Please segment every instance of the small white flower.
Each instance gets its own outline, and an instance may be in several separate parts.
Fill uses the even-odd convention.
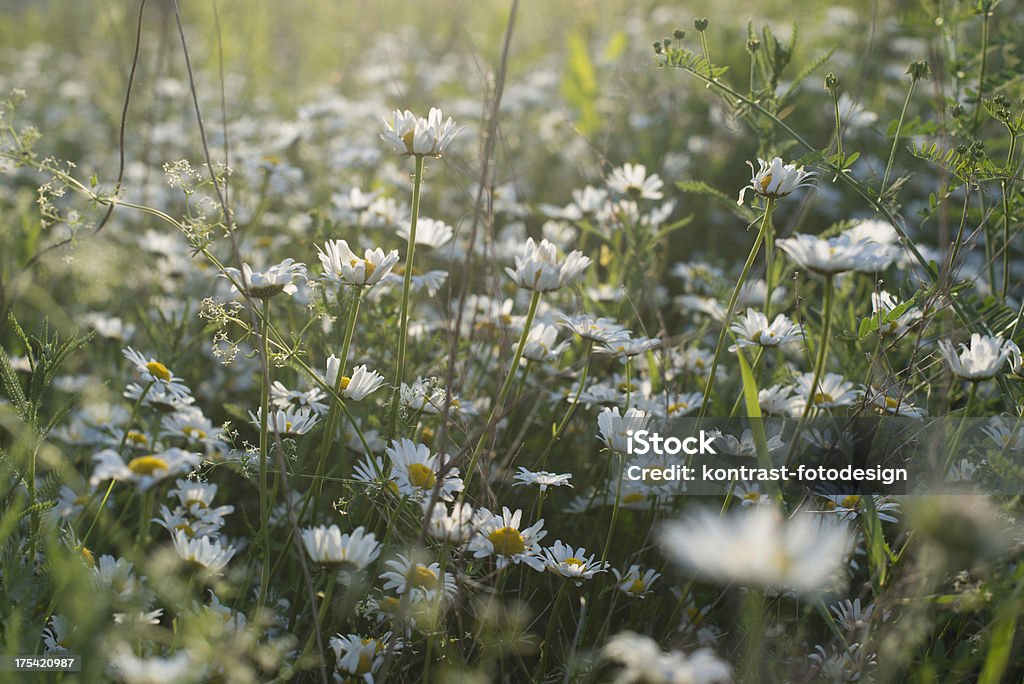
[[[959,354],[949,340],[940,340],[938,344],[954,375],[965,380],[977,381],[991,378],[998,374],[1001,366],[1011,358],[1015,345],[1001,338],[973,333],[970,340],[970,346],[961,343]]]
[[[561,314],[557,320],[557,324],[571,331],[585,339],[602,344],[613,344],[630,339],[631,335],[630,331],[611,319],[605,318],[596,318],[586,314],[571,316]]]
[[[441,503],[433,507],[427,529],[431,536],[460,546],[468,541],[475,528],[473,508],[468,504],[453,504],[450,513],[445,504]]]
[[[639,565],[633,564],[622,574],[616,569],[612,569],[618,589],[627,595],[634,598],[644,598],[650,593],[653,583],[662,575],[653,569],[642,571]]]
[[[750,183],[740,191],[737,204],[742,205],[748,190],[752,190],[755,194],[775,199],[787,196],[799,188],[812,186],[818,173],[805,171],[803,166],[798,168],[793,164],[785,164],[780,157],[775,157],[769,162],[759,158],[758,162],[759,168],[755,171],[752,163],[748,161],[752,174]]]
[[[441,578],[440,563],[422,564],[399,554],[397,559],[386,561],[385,565],[392,569],[381,574],[380,578],[386,580],[383,589],[387,591],[393,589],[399,595],[409,594],[413,601],[432,601],[440,597],[451,600],[456,594],[456,585],[454,575],[446,571]]]
[[[778,314],[770,324],[764,314],[749,307],[745,314],[732,323],[729,329],[737,335],[736,342],[728,350],[734,352],[739,348],[751,346],[774,347],[800,340],[803,333],[801,325],[793,323],[785,314]]]
[[[778,240],[775,244],[802,267],[815,272],[828,275],[850,271],[869,273],[885,269],[894,261],[897,255],[889,246],[881,245],[867,238],[856,239],[845,232],[837,236],[825,239],[805,234],[797,234],[792,237]]]
[[[844,523],[826,524],[820,516],[802,513],[785,520],[773,506],[739,507],[723,517],[718,510],[706,509],[690,515],[684,520],[667,523],[661,535],[661,545],[667,555],[694,573],[714,582],[723,583],[735,582],[777,589],[786,588],[805,594],[813,594],[835,586],[845,566],[852,539]]]
[[[453,236],[453,228],[442,221],[424,217],[420,217],[417,223],[416,244],[434,248],[440,248],[449,242]],[[410,226],[403,223],[396,231],[400,237],[408,239]]]
[[[544,562],[540,555],[539,541],[548,533],[543,528],[544,520],[539,520],[526,529],[520,530],[522,511],[517,509],[514,513],[504,506],[500,516],[481,508],[477,513],[477,534],[470,542],[469,548],[477,558],[495,556],[498,569],[506,567],[510,563],[523,563],[538,571],[543,570]]]
[[[646,353],[648,351],[661,347],[661,340],[643,337],[632,339],[622,340],[614,342],[606,343],[594,349],[595,353],[606,354],[617,356],[621,358],[627,358]]]
[[[143,381],[153,384],[150,389],[161,388],[176,398],[184,398],[190,395],[190,389],[183,384],[183,379],[176,376],[162,363],[151,357],[146,357],[129,346],[122,351],[124,357],[134,364]]]
[[[317,423],[318,415],[309,409],[271,409],[268,413],[268,430],[271,434],[276,433],[283,438],[292,438],[308,433]],[[250,420],[257,430],[261,429],[262,413],[262,407],[258,407],[256,413],[249,412]]]
[[[444,465],[438,455],[432,453],[426,445],[415,443],[407,438],[402,438],[386,449],[386,453],[392,464],[392,473],[400,493],[419,502],[430,498]],[[463,484],[458,469],[445,469],[439,493],[442,500],[450,501],[454,494],[462,490]]]
[[[380,248],[365,250],[363,257],[359,257],[350,248],[346,240],[328,240],[322,249],[317,246],[325,277],[332,282],[359,287],[371,287],[386,277],[399,260],[398,250],[393,250],[387,253]]]
[[[795,378],[797,395],[805,406],[808,402],[819,408],[833,408],[851,405],[858,399],[858,393],[852,382],[846,381],[840,374],[828,373],[820,379],[816,388],[811,387],[814,377],[814,373],[809,372],[800,374]]]
[[[563,577],[574,580],[577,586],[583,583],[579,580],[590,579],[597,573],[606,571],[610,563],[595,561],[595,555],[587,556],[584,547],[576,549],[557,540],[553,546],[543,550],[545,558],[545,567],[550,571]]]
[[[718,658],[710,649],[702,648],[688,654],[675,650],[663,652],[658,643],[648,637],[625,631],[614,635],[602,648],[603,656],[622,665],[624,669],[615,681],[622,683],[667,684],[727,684],[732,679],[732,667],[726,662]]]
[[[634,408],[627,409],[624,415],[620,415],[618,407],[606,407],[598,416],[598,422],[600,438],[607,447],[622,454],[627,453],[628,441],[631,434],[636,431],[646,429],[652,417],[647,412]]]
[[[565,486],[572,487],[570,481],[572,477],[572,473],[558,474],[542,471],[534,472],[520,466],[517,473],[514,477],[514,486],[523,485],[538,485],[541,492],[546,491],[549,486],[552,487]]]
[[[361,401],[381,387],[385,379],[379,372],[368,370],[364,364],[354,368],[351,377],[342,375],[341,382],[342,397],[356,401]],[[340,359],[332,354],[327,361],[325,381],[327,385],[332,387],[336,384],[340,363]]]
[[[230,545],[222,546],[220,541],[211,541],[208,536],[191,539],[184,531],[176,530],[173,535],[174,546],[180,558],[187,563],[200,567],[212,573],[219,574],[226,566],[235,553],[235,548]]]
[[[238,286],[248,287],[249,294],[253,297],[264,300],[281,292],[292,296],[298,289],[293,280],[305,278],[306,272],[306,266],[302,263],[296,263],[293,259],[289,258],[270,267],[264,271],[254,271],[249,264],[243,262],[241,273],[238,269],[229,267],[224,269],[225,277],[229,276],[233,280],[232,291],[239,291]]]
[[[94,486],[101,482],[111,479],[133,483],[141,490],[145,490],[166,478],[189,473],[198,466],[202,455],[177,448],[170,448],[161,452],[135,457],[126,462],[114,449],[106,449],[94,454],[93,459],[95,466],[89,485]]]
[[[559,260],[556,246],[544,238],[539,244],[532,238],[528,238],[522,255],[515,256],[515,269],[506,267],[505,271],[518,286],[524,289],[544,292],[557,290],[574,282],[590,263],[590,259],[577,250],[570,252],[563,262]]]
[[[558,331],[554,325],[540,323],[534,325],[529,332],[523,352],[523,358],[539,362],[547,362],[556,361],[569,346],[567,340],[556,344]]]
[[[662,199],[663,195],[661,191],[664,183],[656,173],[648,177],[644,165],[627,163],[622,166],[614,168],[606,180],[607,185],[609,189],[621,195],[626,195],[643,199],[657,200]]]
[[[385,130],[379,137],[398,152],[407,155],[440,157],[448,145],[460,131],[451,118],[442,121],[442,111],[437,108],[431,108],[427,118],[418,117],[408,110],[394,110],[389,118],[384,118]]]
[[[367,533],[363,527],[358,527],[350,534],[342,534],[337,525],[321,526],[301,530],[303,544],[312,561],[319,564],[337,567],[344,570],[363,570],[378,557],[381,547],[373,533]]]
[[[888,291],[871,292],[872,314],[877,317],[879,324],[878,328],[879,332],[894,337],[898,337],[904,334],[911,326],[922,318],[922,312],[915,308],[907,309],[898,317],[885,324],[884,320],[901,304],[889,292]]]

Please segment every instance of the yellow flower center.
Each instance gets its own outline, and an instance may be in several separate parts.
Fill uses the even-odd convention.
[[[408,474],[410,482],[415,486],[422,489],[428,489],[433,488],[436,482],[436,476],[433,470],[424,464],[414,463],[408,467]]]
[[[428,445],[431,444],[433,439],[434,439],[435,433],[431,428],[426,426],[422,428],[420,435],[420,441],[423,443]]]
[[[201,440],[207,438],[207,433],[201,429],[191,426],[185,426],[182,431],[185,436],[189,438],[194,439]]]
[[[398,613],[401,604],[398,598],[392,597],[385,597],[379,601],[378,607],[381,611],[387,613],[394,614]]]
[[[132,442],[136,444],[143,445],[148,443],[148,439],[145,434],[135,431],[128,431],[127,435],[127,439]]]
[[[371,262],[358,259],[353,259],[349,261],[352,268],[357,268],[360,263],[364,263],[365,274],[365,278],[369,279],[371,275],[372,275],[376,268],[375,264],[371,263]]]
[[[351,378],[347,376],[343,376],[341,379],[340,386],[341,390],[346,390],[351,382]]]
[[[200,499],[190,498],[185,501],[186,507],[190,507],[195,506],[204,509],[209,507],[206,502]]]
[[[638,503],[643,501],[646,499],[646,495],[639,493],[631,493],[622,497],[621,502],[625,504]]]
[[[510,526],[505,526],[492,531],[487,538],[492,544],[496,554],[510,556],[524,552],[526,547],[522,534],[516,529]]]
[[[570,557],[562,561],[566,564],[576,567],[581,567],[585,566],[585,562],[579,559],[574,557]]]
[[[405,134],[402,139],[407,149],[408,153],[412,154],[414,147],[414,131],[411,130]]]
[[[183,531],[189,538],[193,538],[195,535],[195,531],[187,522],[183,522],[175,525],[175,529],[178,530]]]
[[[150,455],[135,458],[130,461],[127,466],[134,474],[145,476],[151,475],[158,470],[166,470],[170,467],[165,460],[157,456]]]
[[[885,397],[885,407],[889,409],[896,410],[900,403],[898,399],[890,397]]]
[[[819,392],[814,395],[813,399],[814,403],[819,404],[832,403],[835,401],[834,396],[826,392]]]
[[[848,495],[842,499],[841,504],[844,508],[852,509],[856,509],[860,503],[861,497],[858,495]]]
[[[642,579],[636,578],[627,590],[627,592],[634,595],[638,595],[644,592],[646,587]]]
[[[672,404],[668,408],[668,414],[674,414],[680,411],[685,411],[689,409],[689,405],[686,401]]]
[[[356,670],[353,674],[359,676],[367,674],[371,672],[373,663],[373,657],[376,653],[378,645],[375,639],[363,639],[362,642],[364,646],[374,645],[372,653],[366,649],[361,649]]]
[[[438,581],[438,577],[436,573],[428,567],[418,564],[410,569],[408,581],[411,586],[419,588],[432,589],[437,586]]]
[[[165,365],[157,361],[150,361],[145,366],[148,372],[154,377],[165,382],[170,382],[172,375]]]
[[[767,193],[768,186],[769,186],[772,180],[772,174],[770,173],[761,178],[760,182],[762,193]]]

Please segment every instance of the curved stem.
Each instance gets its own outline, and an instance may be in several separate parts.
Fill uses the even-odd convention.
[[[614,499],[612,514],[606,539],[601,558],[601,567],[603,567],[607,558],[617,519],[620,505],[623,477],[623,457],[618,451],[614,452],[618,474],[615,501]]]
[[[895,132],[893,143],[879,192],[880,197],[884,194],[888,179],[892,168],[897,147],[908,106],[917,84],[917,78],[912,78],[901,112]]]
[[[261,374],[261,405],[259,479],[260,517],[260,529],[263,548],[260,589],[257,604],[258,610],[264,606],[269,586],[270,554],[269,512],[270,506],[267,477],[269,446],[268,426],[270,381],[269,376],[269,298],[264,298],[262,302],[261,353],[267,372]]]
[[[566,428],[579,403],[589,372],[592,357],[593,339],[587,339],[584,355],[585,360],[576,393],[567,411],[562,420],[557,427],[552,437],[539,460],[541,469],[546,466],[546,460],[554,446]]]

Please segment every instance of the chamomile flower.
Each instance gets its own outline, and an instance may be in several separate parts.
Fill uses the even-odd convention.
[[[757,456],[756,444],[751,429],[744,429],[739,439],[732,435],[724,433],[717,436],[714,443],[716,452],[721,455],[752,458]],[[780,435],[774,434],[767,438],[767,448],[769,452],[781,449],[784,445]]]
[[[710,649],[702,648],[688,654],[675,650],[663,652],[658,643],[648,637],[625,630],[610,638],[602,650],[602,656],[623,666],[623,670],[615,681],[623,683],[666,684],[726,684],[732,680],[732,667],[726,662],[718,658]]]
[[[581,580],[590,579],[597,573],[606,571],[609,565],[607,562],[595,561],[594,553],[587,557],[584,547],[576,549],[557,540],[552,547],[544,548],[544,565],[549,571],[566,578],[574,580],[577,586],[583,584]]]
[[[613,355],[623,359],[636,356],[661,347],[661,340],[642,337],[602,344],[594,349],[594,353]]]
[[[334,652],[336,659],[336,667],[340,672],[348,675],[355,680],[361,680],[367,684],[374,684],[374,674],[382,665],[388,649],[387,638],[381,640],[350,634],[345,636],[337,635],[329,639],[329,646]],[[346,677],[341,679],[346,682]]]
[[[408,110],[394,110],[389,117],[384,118],[385,129],[380,138],[398,152],[408,156],[427,156],[440,157],[445,149],[461,130],[449,116],[445,121],[439,108],[431,108],[427,118],[418,117]]]
[[[860,599],[856,598],[852,601],[848,599],[831,605],[830,610],[835,615],[836,623],[846,632],[858,632],[867,628],[875,611],[875,605],[862,606]]]
[[[1002,365],[1010,359],[1013,352],[1012,343],[1001,338],[973,333],[970,340],[970,346],[961,343],[959,354],[949,340],[939,340],[938,344],[954,375],[964,380],[977,381],[991,378],[998,374]]]
[[[885,269],[894,261],[897,255],[889,246],[884,246],[865,238],[857,239],[845,233],[825,239],[805,234],[797,234],[793,237],[777,240],[776,245],[790,256],[799,266],[821,274],[830,275],[850,271],[869,273]]]
[[[477,532],[468,545],[476,558],[495,557],[497,568],[502,569],[511,563],[516,564],[523,563],[540,572],[544,567],[539,541],[548,533],[543,529],[544,521],[539,520],[529,527],[521,530],[522,511],[517,509],[514,513],[504,506],[501,516],[482,509],[477,512]]]
[[[324,271],[324,277],[334,283],[366,288],[374,286],[387,276],[399,260],[399,255],[397,249],[386,253],[380,248],[365,250],[363,257],[359,257],[350,248],[346,240],[328,240],[322,250],[318,245],[319,258]]]
[[[583,338],[601,344],[612,344],[627,340],[631,337],[630,331],[611,319],[593,317],[586,314],[571,316],[561,314],[557,320],[557,324],[573,332]]]
[[[864,496],[855,494],[849,495],[825,495],[824,510],[837,515],[841,520],[850,521],[856,519],[864,510]],[[898,519],[889,513],[899,511],[899,504],[884,496],[876,495],[871,498],[878,518],[883,521],[897,523]]]
[[[632,564],[623,574],[613,567],[612,572],[615,576],[618,589],[625,594],[633,598],[645,598],[650,592],[654,583],[662,575],[651,568],[643,572],[638,564]]]
[[[562,355],[569,345],[567,341],[557,343],[558,330],[554,325],[540,323],[534,325],[529,332],[523,351],[523,356],[526,360],[541,362],[550,362],[555,361]]]
[[[655,418],[679,418],[699,409],[703,402],[703,396],[699,391],[690,393],[668,393],[658,396],[654,396],[639,403],[641,407]]]
[[[318,416],[309,409],[271,409],[268,413],[268,429],[270,433],[276,433],[283,438],[294,438],[310,431],[318,423]],[[262,407],[258,407],[256,413],[249,412],[250,420],[257,430],[261,428]]]
[[[221,437],[222,429],[211,422],[198,408],[190,406],[171,414],[163,416],[160,423],[161,428],[159,436],[163,438],[175,438],[183,441],[186,445],[201,448],[207,455],[227,453],[228,445]]]
[[[607,447],[622,454],[627,453],[628,441],[631,434],[636,431],[646,429],[650,422],[652,416],[644,411],[634,408],[627,409],[624,415],[620,414],[618,407],[606,407],[598,416],[599,437]]]
[[[416,244],[433,248],[440,248],[449,242],[453,236],[453,228],[442,221],[424,217],[420,217],[417,224],[416,239]],[[408,240],[409,232],[409,226],[403,223],[397,230],[397,235]]]
[[[922,312],[915,308],[905,309],[903,313],[888,322],[884,322],[900,304],[896,298],[887,291],[871,292],[872,312],[879,322],[878,331],[892,337],[898,337],[906,333],[908,329],[922,318]]]
[[[160,504],[160,516],[151,519],[173,535],[179,530],[191,539],[206,536],[215,536],[219,534],[224,522],[223,516],[210,515],[206,512],[200,510],[194,512],[177,505],[172,511],[166,505]]]
[[[335,567],[342,570],[363,570],[378,557],[382,545],[377,542],[374,534],[366,532],[362,526],[358,527],[350,534],[342,534],[337,525],[321,526],[303,529],[301,533],[304,546],[313,563]]]
[[[110,658],[110,668],[116,676],[116,680],[131,684],[178,684],[195,681],[198,672],[202,671],[201,664],[194,661],[187,650],[178,650],[172,655],[165,657],[154,656],[138,657],[127,644],[118,644]]]
[[[153,592],[146,587],[146,577],[138,575],[135,571],[133,563],[124,558],[118,558],[104,554],[96,562],[92,569],[92,582],[97,591],[109,592],[119,604],[126,604],[149,605],[154,597]]]
[[[178,479],[175,483],[175,488],[168,491],[168,497],[176,497],[182,506],[189,510],[202,510],[206,511],[219,510],[219,515],[225,515],[230,513],[234,510],[232,506],[225,506],[214,509],[212,504],[218,490],[218,486],[212,483],[208,483],[191,480],[184,480]]]
[[[641,199],[658,200],[663,198],[662,190],[663,182],[657,174],[647,175],[647,170],[644,165],[627,163],[622,166],[613,169],[606,180],[607,188],[619,194]]]
[[[222,545],[220,540],[212,541],[209,536],[190,538],[183,530],[176,530],[172,537],[175,549],[181,559],[188,564],[214,574],[220,574],[234,555],[236,551],[232,545]]]
[[[361,401],[381,387],[385,378],[378,372],[367,369],[366,365],[361,365],[354,368],[351,376],[342,376],[341,381],[342,396],[353,401]],[[327,360],[326,373],[326,383],[332,387],[336,384],[341,360],[332,354]]]
[[[840,374],[828,373],[820,379],[816,388],[811,387],[814,380],[814,374],[809,372],[800,374],[795,379],[797,393],[803,403],[811,402],[815,407],[827,409],[851,405],[857,400],[858,394],[853,383],[845,380]]]
[[[918,419],[928,416],[926,410],[916,406],[906,398],[890,396],[883,392],[870,388],[866,388],[865,392],[869,400],[870,404],[876,408],[878,412],[884,415],[890,415]]]
[[[105,449],[93,455],[94,468],[90,481],[91,487],[107,480],[123,481],[131,483],[141,490],[145,490],[166,478],[189,473],[198,466],[201,460],[200,454],[177,448],[170,448],[161,452],[135,457],[126,462],[114,449]]]
[[[469,540],[475,529],[474,511],[470,505],[455,503],[450,511],[444,503],[437,503],[431,511],[430,518],[427,524],[427,532],[432,537],[460,546]]]
[[[684,520],[666,523],[660,537],[662,548],[667,555],[688,570],[711,581],[722,583],[734,582],[777,589],[787,588],[803,594],[814,594],[835,586],[844,569],[852,538],[843,523],[826,524],[810,514],[799,514],[785,520],[773,507],[759,506],[747,508],[738,508],[723,517],[717,509],[706,509],[691,514]]]
[[[293,259],[289,258],[270,267],[264,271],[254,271],[249,264],[243,262],[241,271],[230,267],[224,269],[224,275],[230,276],[232,282],[232,291],[239,292],[238,286],[247,287],[250,295],[258,299],[266,299],[282,292],[289,295],[293,295],[299,290],[293,281],[297,279],[304,279],[306,274],[306,266],[302,263],[296,263]]]
[[[387,591],[394,589],[399,596],[408,593],[413,601],[432,601],[440,597],[451,600],[456,594],[455,576],[448,572],[441,574],[440,563],[423,564],[399,554],[397,559],[389,560],[383,564],[392,569],[381,574],[380,578],[386,580],[383,589]]]
[[[286,410],[292,408],[306,408],[322,415],[327,412],[327,406],[323,401],[327,396],[325,392],[318,387],[314,387],[308,390],[292,390],[276,379],[271,386],[271,402],[274,407]]]
[[[570,252],[563,261],[559,259],[556,246],[544,238],[539,244],[529,237],[521,255],[515,255],[515,268],[506,268],[505,271],[516,284],[523,289],[542,292],[557,290],[573,283],[592,261],[578,250]]]
[[[174,383],[150,383],[146,385],[145,393],[143,386],[136,383],[132,383],[127,386],[123,396],[133,402],[137,401],[142,398],[143,405],[165,413],[171,413],[179,411],[195,403],[195,399],[190,393],[187,387]]]
[[[43,632],[44,652],[47,654],[59,654],[68,653],[72,634],[76,631],[74,626],[66,616],[57,614],[52,616]]]
[[[183,379],[173,375],[166,365],[151,357],[147,357],[138,352],[131,347],[126,347],[123,351],[124,357],[134,364],[144,382],[152,383],[154,387],[158,387],[178,398],[182,398],[191,394],[189,388],[183,384]]]
[[[419,377],[410,385],[402,383],[400,397],[402,405],[414,411],[429,414],[440,414],[446,403],[446,391],[438,382],[436,378],[425,378]],[[472,409],[468,406],[464,406],[460,399],[453,396],[449,404],[452,412],[464,412]]]
[[[386,449],[386,454],[392,463],[392,472],[400,493],[416,500],[421,501],[431,496],[444,465],[436,454],[432,454],[427,445],[417,444],[406,438],[402,438]],[[464,482],[458,477],[459,469],[446,469],[441,481],[439,495],[443,500],[450,501],[454,494],[462,490]]]
[[[787,196],[799,188],[812,186],[818,174],[814,172],[805,171],[804,167],[797,168],[794,164],[785,164],[780,157],[775,157],[769,162],[758,158],[758,169],[754,170],[753,164],[748,161],[752,174],[750,183],[740,191],[737,204],[742,205],[748,190],[752,190],[755,194],[769,198],[776,199]]]
[[[758,391],[758,401],[761,411],[768,415],[781,416],[791,416],[801,412],[803,403],[800,397],[794,395],[794,387],[787,385],[775,385]]]
[[[558,474],[552,473],[545,471],[540,471],[534,472],[520,466],[517,473],[514,476],[514,486],[523,485],[537,485],[542,492],[547,490],[548,487],[554,487],[565,486],[572,487],[570,481],[572,477],[572,473]]]
[[[794,323],[784,314],[779,313],[769,325],[766,315],[749,307],[745,314],[737,319],[731,324],[730,329],[736,336],[736,344],[732,345],[728,350],[734,352],[738,349],[750,346],[775,347],[798,341],[802,338],[802,326]]]

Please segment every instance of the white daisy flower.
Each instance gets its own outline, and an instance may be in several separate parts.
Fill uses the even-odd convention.
[[[327,412],[328,407],[323,401],[328,395],[317,386],[305,391],[288,389],[284,384],[275,379],[271,386],[271,403],[277,408],[284,410],[295,408],[305,408],[321,415]]]
[[[765,414],[777,416],[790,416],[797,415],[802,410],[803,402],[800,397],[795,395],[793,386],[787,385],[775,385],[758,391],[758,397],[759,407]]]
[[[737,335],[736,343],[730,347],[729,351],[734,352],[738,349],[750,346],[775,347],[801,340],[803,331],[801,325],[793,323],[785,314],[778,314],[769,325],[766,315],[749,307],[745,314],[734,321],[730,326],[730,330]]]
[[[225,454],[228,449],[228,443],[221,439],[222,431],[221,427],[215,426],[203,413],[198,407],[188,406],[174,413],[161,417],[159,436],[182,439],[190,446],[194,446],[205,451],[207,455],[214,454]]]
[[[164,412],[171,413],[180,411],[195,403],[195,398],[191,396],[190,391],[187,387],[174,383],[157,383],[148,385],[142,402],[146,406]],[[127,386],[123,396],[133,402],[138,401],[143,395],[143,385],[132,383]]]
[[[444,503],[438,503],[433,507],[427,527],[428,534],[433,537],[460,546],[467,542],[475,530],[474,511],[470,505],[454,503],[450,512]]]
[[[433,601],[440,597],[447,599],[454,598],[456,591],[455,575],[445,571],[441,577],[440,563],[423,564],[399,554],[397,559],[386,561],[384,565],[392,569],[378,576],[386,581],[383,588],[386,592],[393,589],[399,596],[409,592],[413,601]]]
[[[653,569],[642,571],[639,565],[633,563],[623,574],[613,567],[612,572],[615,576],[618,589],[627,595],[634,598],[644,598],[650,593],[653,583],[662,575]]]
[[[407,156],[427,156],[440,157],[446,148],[462,128],[457,127],[450,116],[442,122],[443,113],[437,108],[431,108],[427,118],[418,117],[408,110],[394,110],[389,117],[384,118],[385,130],[379,137],[395,150]]]
[[[142,379],[148,383],[153,383],[153,388],[158,387],[178,398],[183,398],[191,394],[188,387],[183,384],[183,379],[174,375],[164,364],[151,357],[146,357],[129,346],[122,350],[124,357],[134,364]]]
[[[961,343],[959,354],[949,340],[939,340],[938,344],[954,375],[965,380],[976,381],[992,378],[999,372],[1001,366],[1010,359],[1013,352],[1012,342],[996,337],[972,333],[969,346]]]
[[[387,633],[382,639],[367,638],[353,634],[343,636],[337,635],[330,639],[329,646],[334,652],[336,659],[336,667],[342,673],[349,675],[352,679],[361,680],[366,684],[374,684],[374,675],[384,662],[385,655],[389,649],[388,641],[391,633]],[[396,644],[389,647],[393,653],[401,645]],[[352,681],[347,678],[341,678],[342,681]]]
[[[416,244],[434,248],[440,248],[449,242],[453,236],[453,228],[442,221],[424,217],[420,217],[417,223]],[[407,240],[409,235],[409,225],[403,224],[396,230],[399,236]]]
[[[652,416],[647,412],[634,408],[627,409],[624,415],[620,415],[618,407],[606,407],[598,416],[598,425],[601,439],[607,447],[622,454],[627,453],[628,439],[633,432],[647,428],[651,420]]]
[[[797,234],[792,237],[778,240],[775,244],[802,267],[818,273],[829,275],[850,271],[871,273],[887,268],[895,259],[897,254],[891,247],[879,244],[868,239],[856,239],[845,233],[825,239],[805,234]]]
[[[272,434],[276,432],[281,438],[294,438],[310,431],[318,423],[318,416],[309,409],[271,409],[268,414],[268,431]],[[249,412],[250,419],[253,425],[258,431],[261,427],[262,413],[262,407],[258,407],[256,413]]]
[[[110,668],[115,673],[118,680],[130,684],[177,684],[196,681],[198,675],[200,679],[203,668],[199,663],[194,662],[187,650],[180,650],[167,657],[151,656],[138,658],[129,645],[122,643],[117,646],[110,658]]]
[[[353,401],[361,401],[381,387],[384,381],[384,377],[380,373],[367,369],[366,365],[361,365],[354,368],[351,376],[342,376],[341,381],[342,396]],[[332,354],[327,360],[326,373],[326,384],[332,387],[335,385],[340,365],[340,359]]]
[[[356,255],[345,240],[328,240],[322,250],[318,245],[319,258],[323,268],[325,277],[331,282],[359,287],[372,287],[386,277],[399,260],[398,250],[392,250],[386,254],[381,248],[371,249],[367,248],[362,258]]]
[[[927,416],[927,411],[914,405],[907,398],[893,397],[889,396],[883,392],[872,388],[866,388],[865,392],[868,396],[871,404],[878,409],[879,413],[916,419],[919,419]]]
[[[523,351],[523,358],[538,362],[554,362],[565,352],[569,345],[568,341],[557,343],[558,330],[556,326],[544,323],[534,324],[529,332]]]
[[[822,495],[825,500],[824,510],[835,514],[843,520],[850,521],[855,520],[863,511],[864,506],[863,502],[864,496],[855,494],[848,495]],[[888,512],[899,512],[899,503],[892,501],[887,497],[875,494],[872,498],[879,520],[895,523],[899,520]]]
[[[572,473],[558,474],[542,471],[533,472],[523,467],[519,467],[517,474],[514,475],[514,486],[525,485],[538,485],[541,492],[546,491],[548,487],[554,487],[565,486],[572,487],[570,481],[572,477]]]
[[[834,587],[843,574],[852,539],[844,523],[824,524],[818,515],[798,514],[785,520],[773,506],[738,507],[724,517],[715,509],[703,509],[682,520],[666,523],[660,536],[661,546],[668,556],[695,574],[717,583],[737,583],[778,589],[787,588],[803,594],[813,594]]]
[[[343,570],[363,570],[378,557],[381,547],[373,533],[367,533],[363,527],[358,527],[350,534],[342,534],[337,525],[321,526],[301,530],[304,546],[312,561],[319,564],[337,567]]]
[[[437,482],[439,472],[444,466],[437,454],[432,454],[427,445],[417,444],[406,438],[402,438],[386,449],[386,454],[392,463],[392,474],[395,478],[400,494],[421,501],[431,496]],[[447,469],[441,482],[439,495],[443,501],[451,501],[455,493],[463,489],[463,481],[458,477],[459,469]]]
[[[571,316],[560,314],[557,320],[557,324],[573,332],[583,338],[601,344],[612,344],[630,339],[631,332],[611,319],[605,318],[596,318],[586,314]]]
[[[210,537],[204,536],[197,538],[190,538],[184,531],[176,530],[172,536],[175,549],[181,559],[191,565],[197,566],[211,573],[220,574],[237,551],[232,545],[222,545],[220,541],[211,541]]]
[[[72,634],[76,631],[75,628],[67,617],[63,615],[53,615],[50,619],[46,627],[43,631],[44,652],[47,654],[58,654],[69,653],[70,642]]]
[[[514,513],[504,506],[501,515],[496,515],[484,509],[477,510],[477,532],[469,544],[469,549],[478,558],[495,556],[497,568],[501,569],[512,563],[516,564],[523,563],[540,572],[544,566],[539,541],[548,533],[543,529],[544,519],[539,520],[528,528],[520,530],[522,511],[517,509]]]
[[[776,199],[787,196],[799,188],[813,186],[818,173],[805,171],[804,167],[797,168],[794,164],[785,164],[781,158],[775,157],[769,162],[759,158],[758,163],[759,168],[755,171],[752,163],[748,161],[752,174],[750,183],[740,191],[737,204],[742,205],[748,190],[752,190],[756,194],[764,197]]]
[[[851,405],[857,400],[859,394],[853,383],[845,380],[840,374],[828,373],[819,380],[817,388],[811,388],[814,378],[814,373],[808,372],[800,374],[795,377],[796,389],[797,394],[803,404],[810,402],[818,408],[833,408]]]
[[[243,262],[241,271],[231,267],[225,268],[223,276],[229,276],[233,280],[232,289],[233,293],[239,291],[235,283],[240,286],[247,284],[250,295],[258,299],[266,299],[282,292],[289,295],[295,294],[298,289],[293,281],[297,279],[304,279],[306,274],[306,266],[302,263],[296,263],[293,259],[289,258],[270,267],[264,271],[254,271],[249,264]]]
[[[710,649],[702,648],[688,654],[675,650],[663,652],[658,643],[648,637],[625,631],[610,638],[601,651],[605,658],[623,665],[623,670],[615,681],[624,683],[641,682],[648,684],[727,684],[732,681],[732,667],[726,662],[718,658]]]
[[[633,357],[661,347],[661,340],[642,337],[602,344],[594,349],[594,353],[614,355],[623,358]]]
[[[544,292],[557,290],[573,283],[590,263],[590,259],[577,250],[570,252],[563,262],[559,260],[556,246],[544,238],[539,244],[532,238],[528,238],[522,254],[515,256],[515,269],[506,267],[505,271],[518,286],[524,289]]]
[[[658,200],[663,198],[662,190],[663,182],[657,174],[648,175],[645,165],[627,163],[622,166],[613,169],[606,180],[607,188],[619,194],[641,199]]]
[[[901,303],[887,291],[882,291],[871,293],[872,312],[880,323],[878,328],[879,332],[894,337],[898,337],[904,334],[908,329],[922,318],[922,312],[915,308],[910,308],[904,311],[901,315],[887,323],[882,323]]]
[[[717,436],[714,443],[716,452],[721,455],[749,458],[757,457],[756,445],[751,429],[744,429],[739,439],[730,434],[724,433]],[[781,449],[784,445],[780,435],[776,434],[767,438],[767,447],[769,452]]]
[[[587,556],[584,548],[580,547],[576,549],[557,540],[553,546],[543,549],[545,567],[550,571],[563,577],[573,580],[578,587],[584,579],[591,579],[596,573],[605,572],[610,564],[606,562],[595,561],[595,554]]]
[[[198,466],[202,455],[177,448],[170,448],[161,452],[135,457],[126,462],[114,449],[105,449],[93,455],[94,468],[90,481],[91,487],[107,480],[130,482],[141,490],[145,490],[166,478],[189,473]]]

